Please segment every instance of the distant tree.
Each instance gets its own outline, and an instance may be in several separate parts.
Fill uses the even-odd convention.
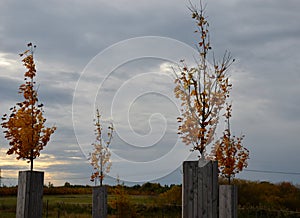
[[[104,177],[104,172],[108,173],[110,171],[111,163],[110,159],[111,155],[110,151],[109,150],[109,146],[111,143],[113,132],[113,126],[112,122],[108,128],[107,138],[107,142],[105,140],[102,133],[102,126],[100,122],[100,120],[101,116],[99,111],[97,108],[96,113],[95,125],[96,129],[95,128],[96,141],[92,144],[94,147],[94,151],[90,154],[90,158],[91,164],[94,168],[95,172],[92,175],[90,180],[96,183],[98,178],[100,181],[100,186],[102,186]]]
[[[205,156],[205,149],[212,141],[219,119],[219,113],[223,108],[226,99],[229,95],[231,85],[227,74],[227,70],[234,60],[228,52],[225,53],[221,61],[216,61],[213,55],[212,60],[213,66],[210,65],[208,61],[211,48],[209,33],[209,24],[205,17],[202,4],[200,10],[192,6],[190,8],[192,14],[192,18],[196,21],[197,29],[195,32],[199,34],[199,41],[197,47],[199,54],[198,60],[196,60],[196,66],[190,68],[183,59],[178,66],[178,70],[174,69],[176,77],[175,82],[176,86],[174,90],[176,98],[180,99],[182,103],[181,111],[182,115],[177,119],[180,124],[178,130],[178,134],[180,134],[183,142],[187,145],[192,144],[192,151],[197,150],[200,154],[199,158]]]
[[[27,50],[19,55],[23,57],[22,62],[27,70],[24,75],[25,83],[20,85],[18,93],[23,95],[25,101],[17,103],[14,107],[10,108],[11,113],[9,117],[5,113],[2,117],[3,122],[0,124],[4,130],[5,137],[9,142],[10,147],[7,153],[8,155],[15,154],[17,155],[17,159],[24,159],[31,163],[30,168],[32,172],[33,168],[33,160],[40,156],[40,151],[46,146],[50,139],[50,137],[56,129],[56,127],[47,128],[45,125],[46,120],[43,115],[43,104],[39,104],[38,99],[38,95],[36,87],[35,88],[36,83],[34,79],[36,75],[36,69],[33,55],[36,46],[29,42]]]
[[[159,193],[158,199],[160,204],[162,205],[166,205],[170,204],[175,205],[181,205],[182,203],[182,187],[179,185],[173,185],[169,190],[160,194]]]
[[[232,179],[237,173],[241,172],[244,168],[248,166],[247,160],[249,159],[249,150],[245,148],[242,144],[242,142],[245,136],[244,135],[237,137],[231,134],[230,123],[230,119],[232,115],[232,104],[227,104],[226,111],[224,115],[226,124],[227,126],[224,132],[222,137],[215,143],[213,150],[215,150],[215,155],[214,153],[215,158],[218,162],[219,169],[222,176],[228,179],[228,183],[230,184]]]
[[[144,183],[141,187],[141,192],[149,194],[158,194],[163,192],[167,189],[164,187],[160,185],[162,184],[158,183],[153,183],[148,182]]]
[[[285,208],[289,208],[291,210],[296,211],[296,210],[300,211],[300,189],[296,187],[289,182],[283,182],[279,184],[278,183],[279,190],[279,194],[282,199],[280,203],[281,203],[281,206]]]
[[[48,188],[53,188],[54,187],[53,183],[49,182],[48,183]]]
[[[69,182],[65,182],[64,187],[71,187],[71,184]]]

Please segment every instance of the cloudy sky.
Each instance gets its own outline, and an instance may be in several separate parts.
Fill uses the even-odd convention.
[[[0,114],[8,113],[10,107],[22,99],[16,92],[23,79],[24,68],[17,53],[24,51],[28,42],[36,44],[35,58],[38,72],[37,81],[39,85],[39,99],[43,102],[48,126],[56,125],[58,128],[39,158],[34,163],[35,169],[45,171],[45,183],[49,182],[60,185],[67,181],[73,184],[92,184],[88,181],[92,171],[87,158],[94,140],[93,129],[94,110],[97,106],[101,110],[104,128],[112,121],[116,129],[111,146],[113,166],[107,182],[114,183],[117,176],[122,180],[133,182],[156,181],[164,183],[180,183],[182,174],[180,166],[183,160],[196,158],[197,154],[190,155],[189,149],[178,140],[176,118],[179,114],[179,103],[174,97],[172,91],[174,87],[169,65],[183,59],[192,64],[196,55],[194,50],[197,39],[194,22],[188,9],[189,1],[175,0],[135,1],[131,0],[115,1],[90,0],[86,1],[33,1],[3,0],[0,9]],[[230,71],[233,88],[232,94],[233,108],[232,128],[236,135],[245,134],[245,145],[250,151],[249,167],[237,177],[241,178],[276,182],[287,181],[300,184],[300,148],[298,139],[300,127],[299,107],[300,101],[300,56],[299,52],[300,44],[300,2],[296,0],[269,0],[265,1],[253,0],[230,0],[226,1],[210,0],[207,4],[206,12],[210,26],[211,41],[215,56],[221,58],[225,50],[229,50],[236,60]],[[2,133],[0,137],[0,164],[4,185],[16,184],[17,171],[29,169],[25,161],[17,161],[13,155],[7,157],[8,144]],[[199,5],[197,0],[192,3]],[[223,128],[223,122],[218,128]]]

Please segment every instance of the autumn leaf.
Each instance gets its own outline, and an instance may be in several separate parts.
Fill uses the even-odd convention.
[[[196,66],[189,67],[184,60],[180,60],[177,71],[175,81],[174,80],[175,86],[174,91],[175,97],[181,100],[181,118],[176,120],[180,123],[178,130],[183,143],[187,145],[191,145],[193,150],[199,151],[200,155],[199,157],[204,157],[206,148],[213,140],[214,134],[219,121],[219,116],[230,93],[231,85],[229,81],[229,77],[226,73],[226,69],[231,65],[232,61],[230,53],[226,52],[219,63],[213,59],[215,70],[211,69],[208,63],[207,55],[211,47],[208,28],[209,24],[205,18],[203,9],[199,11],[191,6],[192,18],[195,20],[199,30],[195,32],[199,35],[198,49],[199,55],[199,60],[196,60]],[[216,66],[222,66],[221,70]]]
[[[92,175],[91,177],[91,181],[95,181],[96,182],[98,178],[100,180],[100,184],[102,187],[102,183],[104,178],[104,172],[109,173],[111,166],[112,165],[110,160],[111,154],[109,148],[113,135],[114,128],[112,123],[108,128],[107,139],[105,142],[102,132],[102,126],[100,122],[100,120],[101,116],[99,111],[97,108],[96,112],[95,127],[95,131],[96,139],[94,143],[91,144],[95,147],[89,158],[90,162],[93,167],[95,171]]]
[[[46,146],[50,139],[50,137],[56,129],[56,127],[50,127],[52,128],[45,127],[45,122],[46,120],[43,116],[43,109],[42,111],[43,104],[38,105],[38,94],[35,88],[35,84],[34,77],[36,76],[36,72],[32,49],[24,51],[20,56],[25,56],[22,60],[23,64],[27,70],[24,74],[25,83],[19,86],[19,94],[23,95],[25,101],[16,103],[16,106],[10,108],[11,113],[8,120],[6,119],[7,115],[3,114],[1,126],[5,129],[4,131],[5,137],[9,142],[10,147],[7,153],[8,155],[15,154],[17,155],[16,159],[23,159],[31,163],[31,170],[33,170],[33,160],[40,156],[40,151]],[[32,43],[30,43],[26,46],[32,47]]]
[[[223,135],[215,144],[213,149],[214,153],[213,156],[216,161],[217,159],[220,172],[222,176],[228,179],[229,185],[231,180],[237,173],[241,172],[244,168],[248,166],[247,160],[249,159],[249,150],[245,148],[242,144],[242,142],[245,136],[244,135],[237,137],[231,134],[230,125],[230,119],[232,111],[232,104],[227,104],[226,108],[226,112],[223,116],[226,118],[227,128],[224,130]]]

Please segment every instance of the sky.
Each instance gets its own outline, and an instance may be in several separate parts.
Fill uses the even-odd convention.
[[[10,107],[22,99],[18,92],[18,87],[22,83],[25,70],[18,54],[25,50],[28,42],[36,43],[35,59],[38,71],[36,80],[39,85],[39,99],[44,105],[47,126],[58,126],[56,131],[38,159],[34,160],[34,170],[45,171],[45,184],[63,185],[66,181],[72,184],[92,184],[89,180],[93,170],[88,161],[88,157],[95,139],[93,123],[95,108],[99,108],[102,114],[103,130],[112,122],[115,128],[114,136],[110,147],[112,154],[112,168],[104,182],[115,185],[117,178],[130,184],[152,181],[166,184],[181,183],[182,179],[181,165],[184,160],[197,160],[197,153],[190,153],[190,147],[183,145],[178,136],[176,119],[180,114],[180,103],[173,95],[174,75],[169,67],[183,59],[191,65],[195,64],[197,37],[195,23],[188,8],[190,2],[180,0],[150,1],[140,0],[104,1],[100,0],[72,1],[2,0],[0,8],[0,115],[8,113]],[[225,51],[230,51],[235,60],[229,71],[230,77],[233,87],[231,98],[233,105],[232,129],[235,135],[245,134],[244,146],[250,150],[249,167],[239,174],[238,178],[260,181],[280,182],[285,180],[300,185],[300,148],[298,139],[300,127],[300,90],[299,86],[300,80],[300,37],[299,14],[300,2],[296,0],[250,0],[229,0],[225,1],[209,0],[203,2],[206,6],[206,13],[210,26],[210,38],[215,57],[220,60]],[[0,165],[2,176],[2,184],[13,185],[17,184],[18,171],[28,169],[29,165],[26,161],[16,160],[14,155],[6,155],[9,146],[2,133],[0,139]],[[219,137],[224,125],[221,121],[215,138]],[[199,1],[191,1],[193,5],[199,6]]]

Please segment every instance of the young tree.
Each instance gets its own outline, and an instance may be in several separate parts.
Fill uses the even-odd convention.
[[[5,114],[3,116],[1,126],[6,130],[4,131],[5,137],[9,142],[10,148],[7,152],[8,155],[15,154],[17,155],[17,159],[24,159],[31,163],[30,166],[31,172],[33,169],[33,160],[40,156],[40,151],[46,146],[50,139],[50,137],[56,129],[56,126],[49,128],[45,127],[46,120],[43,115],[43,104],[39,104],[38,99],[38,95],[36,87],[35,88],[36,83],[34,79],[36,75],[36,69],[33,55],[36,46],[29,42],[27,50],[19,55],[23,57],[22,62],[27,70],[24,75],[25,83],[20,85],[18,93],[23,95],[25,101],[17,103],[14,107],[10,108],[11,113],[9,117]]]
[[[227,126],[220,140],[217,141],[214,146],[215,154],[214,153],[215,158],[218,162],[219,169],[222,176],[228,179],[228,183],[231,184],[231,179],[244,168],[248,166],[247,160],[249,159],[249,151],[242,145],[242,141],[245,136],[243,135],[239,137],[231,134],[230,125],[230,119],[232,112],[232,105],[227,103],[226,112],[224,115],[226,124]]]
[[[91,164],[94,168],[95,172],[93,173],[91,177],[91,181],[95,181],[95,184],[98,178],[100,181],[100,186],[102,186],[104,177],[104,170],[107,174],[110,170],[111,164],[110,158],[111,154],[109,150],[109,146],[111,143],[113,132],[113,126],[112,122],[108,128],[107,138],[108,138],[106,142],[104,139],[102,133],[102,126],[100,122],[100,120],[101,116],[99,111],[97,108],[96,113],[95,125],[96,129],[95,130],[96,140],[92,145],[94,146],[94,150],[90,155]]]
[[[192,144],[192,151],[196,150],[200,152],[200,157],[204,158],[206,146],[211,143],[219,120],[219,113],[222,109],[229,94],[231,86],[227,73],[227,70],[234,60],[227,51],[219,63],[214,57],[212,58],[213,66],[209,65],[208,58],[209,52],[212,48],[210,42],[208,29],[209,25],[205,17],[202,4],[200,10],[199,10],[192,6],[190,9],[192,13],[192,18],[196,21],[197,29],[195,32],[199,34],[199,42],[197,47],[199,54],[199,56],[195,67],[188,67],[185,61],[183,59],[178,67],[180,75],[175,72],[176,76],[175,82],[176,86],[174,90],[175,96],[182,101],[181,108],[182,115],[177,118],[180,124],[178,134],[180,134],[183,142],[187,145]]]

